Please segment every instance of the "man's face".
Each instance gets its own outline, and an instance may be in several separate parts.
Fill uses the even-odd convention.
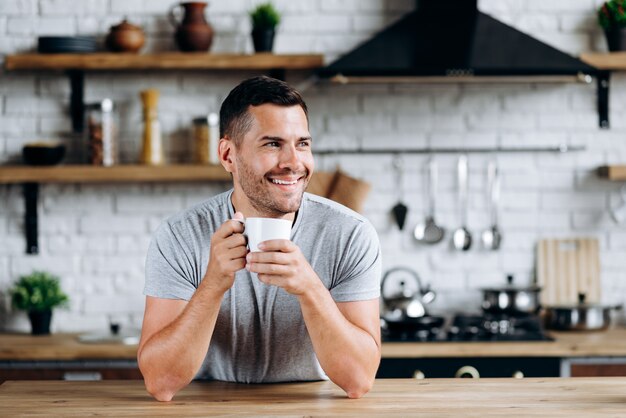
[[[295,212],[299,209],[303,195],[314,169],[314,164],[311,149],[311,139],[305,114],[300,106],[287,107],[270,104],[259,105],[248,110],[253,120],[251,128],[246,134],[238,147],[233,147],[234,157],[233,175],[236,191],[239,186],[250,204],[263,216],[278,217]]]

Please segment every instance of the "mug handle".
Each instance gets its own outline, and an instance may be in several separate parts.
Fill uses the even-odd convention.
[[[174,3],[170,8],[167,15],[170,23],[171,23],[174,28],[178,28],[181,22],[180,15],[180,8],[182,7],[180,3]]]

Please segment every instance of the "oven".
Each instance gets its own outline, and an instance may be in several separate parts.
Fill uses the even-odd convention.
[[[485,378],[508,377],[522,378],[527,377],[560,377],[560,358],[552,357],[452,357],[450,358],[383,358],[377,373],[377,378],[469,378]]]

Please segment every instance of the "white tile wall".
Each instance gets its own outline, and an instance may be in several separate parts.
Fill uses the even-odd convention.
[[[412,267],[440,293],[435,307],[448,310],[478,307],[481,286],[503,283],[505,273],[515,273],[522,284],[533,280],[534,246],[538,237],[590,235],[601,239],[603,292],[606,302],[626,302],[625,227],[614,223],[608,215],[609,208],[620,204],[619,185],[596,179],[592,169],[605,162],[623,163],[626,158],[626,123],[621,116],[626,105],[626,76],[615,75],[611,94],[612,130],[598,130],[594,86],[533,84],[433,85],[314,86],[303,92],[311,108],[311,127],[319,149],[402,147],[539,147],[566,143],[588,146],[588,151],[579,154],[551,155],[529,153],[496,155],[503,177],[501,221],[504,237],[503,248],[494,254],[475,247],[464,255],[450,251],[448,241],[427,249],[416,244],[411,237],[412,226],[423,219],[425,155],[404,156],[405,176],[399,189],[390,156],[328,156],[317,158],[318,169],[332,169],[337,165],[373,184],[364,212],[378,230],[383,247],[385,268],[402,264]],[[166,216],[226,189],[224,184],[190,185],[53,185],[41,187],[40,214],[41,255],[24,255],[23,202],[19,186],[0,186],[0,293],[21,274],[40,268],[59,274],[72,300],[71,308],[55,314],[54,331],[73,331],[106,328],[110,315],[122,315],[128,323],[140,324],[143,307],[143,264],[151,233]],[[230,88],[252,73],[236,71],[205,74],[201,72],[89,73],[85,93],[89,102],[109,95],[120,105],[124,161],[135,162],[141,130],[138,90],[152,86],[161,90],[161,116],[172,161],[188,161],[190,118],[217,109]],[[172,50],[172,29],[165,15],[173,0],[21,0],[0,2],[0,63],[5,54],[33,50],[38,35],[104,34],[125,16],[144,27],[148,37],[146,51]],[[413,8],[414,0],[276,0],[284,16],[276,41],[276,52],[322,52],[329,62]],[[70,132],[68,113],[68,81],[62,74],[0,72],[0,162],[18,162],[22,143],[36,139],[58,138],[75,145],[81,140]],[[599,0],[480,0],[480,9],[558,48],[575,54],[592,49],[605,50],[605,43],[594,19]],[[217,31],[213,51],[251,52],[247,11],[259,0],[210,1],[208,16]],[[437,218],[449,231],[457,226],[455,155],[436,155],[440,167]],[[491,155],[470,155],[470,228],[476,236],[488,223],[485,207],[485,167]],[[5,294],[0,299],[0,329],[29,329],[23,313],[10,313]],[[401,194],[410,209],[405,230],[399,232],[388,213]],[[303,81],[302,74],[289,75],[296,85]]]

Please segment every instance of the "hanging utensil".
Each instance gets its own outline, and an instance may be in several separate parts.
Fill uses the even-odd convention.
[[[435,197],[437,185],[437,165],[433,158],[431,157],[428,163],[428,169],[426,175],[427,179],[426,184],[427,191],[426,195],[427,205],[427,214],[424,222],[417,225],[414,230],[414,237],[418,242],[428,244],[435,244],[440,242],[443,238],[445,234],[445,230],[435,222],[434,214],[435,212]]]
[[[468,251],[472,243],[472,238],[471,234],[467,228],[467,217],[468,205],[467,201],[468,195],[468,160],[466,154],[459,157],[457,168],[458,182],[458,191],[459,215],[461,226],[454,231],[452,243],[455,249],[462,251]]]
[[[498,227],[498,208],[500,189],[500,181],[498,169],[494,160],[488,164],[488,209],[490,217],[490,227],[484,231],[481,236],[484,248],[488,250],[496,250],[500,248],[502,237],[502,235]]]
[[[405,224],[406,218],[408,212],[408,208],[403,202],[403,178],[404,170],[403,163],[402,159],[400,155],[396,155],[394,159],[393,165],[396,170],[397,178],[397,189],[399,193],[398,203],[392,208],[392,212],[396,223],[401,231],[403,229]]]

